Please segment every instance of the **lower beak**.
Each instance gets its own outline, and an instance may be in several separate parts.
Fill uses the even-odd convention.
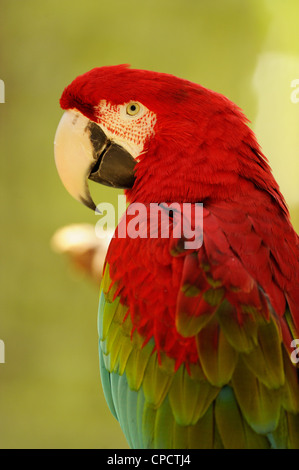
[[[132,188],[135,180],[134,176],[136,161],[124,148],[108,139],[99,125],[91,121],[76,110],[68,110],[63,115],[57,129],[54,143],[55,161],[59,175],[64,185],[68,191],[74,198],[83,203],[90,208],[94,210],[96,206],[91,197],[88,185],[88,179],[101,183],[108,186],[125,189]]]

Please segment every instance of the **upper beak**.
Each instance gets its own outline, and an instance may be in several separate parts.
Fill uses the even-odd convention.
[[[88,186],[88,179],[101,183],[105,185],[123,189],[132,188],[135,180],[134,172],[136,163],[136,160],[122,147],[108,139],[99,125],[91,121],[76,110],[68,110],[63,115],[58,126],[55,137],[54,145],[55,161],[59,175],[65,187],[72,196],[90,208],[94,210],[96,206],[91,197]]]

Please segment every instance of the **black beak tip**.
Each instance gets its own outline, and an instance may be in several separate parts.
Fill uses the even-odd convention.
[[[80,202],[89,208],[94,211],[99,212],[96,206],[92,200],[91,198],[87,199],[81,196],[80,197]]]

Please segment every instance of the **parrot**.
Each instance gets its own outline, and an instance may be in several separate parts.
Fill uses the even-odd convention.
[[[135,69],[126,64],[97,67],[77,77],[63,90],[60,101],[63,114],[56,130],[54,145],[55,162],[60,179],[71,196],[93,210],[97,210],[89,189],[88,180],[125,191],[127,208],[112,237],[104,262],[99,301],[98,320],[100,374],[104,395],[110,410],[118,421],[130,447],[137,449],[299,449],[299,359],[295,348],[299,341],[299,238],[291,223],[288,207],[269,164],[243,111],[224,95],[182,78],[166,73]],[[192,227],[201,226],[202,238],[193,230],[195,243],[187,245],[188,233],[176,230],[182,222],[175,213],[178,207],[183,213],[186,205],[191,208],[186,217]],[[162,218],[168,216],[169,234],[162,233]],[[151,226],[153,205],[160,210],[159,217]],[[200,217],[195,209],[200,203],[202,211]],[[136,215],[136,206],[145,208]]]

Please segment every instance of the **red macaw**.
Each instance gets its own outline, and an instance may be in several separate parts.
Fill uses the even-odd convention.
[[[55,139],[55,155],[58,172],[66,188],[75,198],[94,209],[87,182],[88,178],[109,186],[124,188],[128,204],[142,203],[147,210],[139,220],[139,237],[130,236],[128,228],[133,219],[130,207],[110,244],[106,258],[100,296],[99,317],[100,365],[103,388],[110,409],[118,420],[131,448],[299,448],[299,381],[297,364],[292,358],[299,336],[299,239],[291,224],[287,206],[255,137],[240,109],[226,97],[191,82],[166,74],[134,69],[121,65],[96,68],[76,78],[63,92],[60,103],[65,112],[58,127]],[[151,236],[147,227],[152,203],[160,204],[161,211],[167,212],[166,204],[203,203],[203,242],[201,247],[186,247],[183,234],[181,238],[174,237],[175,220],[168,209],[171,228],[169,237]],[[198,223],[192,211],[190,223]]]

